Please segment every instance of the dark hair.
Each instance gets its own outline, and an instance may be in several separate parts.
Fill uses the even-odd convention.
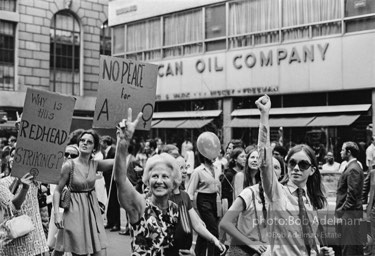
[[[326,198],[323,193],[323,188],[321,180],[321,175],[319,169],[317,159],[314,150],[306,144],[299,144],[290,149],[285,162],[289,162],[290,158],[295,154],[302,151],[307,155],[310,160],[312,165],[311,168],[314,168],[315,170],[312,176],[309,176],[306,184],[307,188],[307,193],[312,204],[315,209],[321,209],[325,206],[327,202]],[[286,178],[284,184],[288,182]]]
[[[286,175],[286,171],[284,159],[282,157],[278,156],[273,156],[280,164],[281,169],[281,173],[279,179],[278,179],[279,181],[283,180],[284,176]]]
[[[150,146],[150,148],[153,148],[154,150],[158,147],[157,146],[156,140],[152,139],[147,139],[146,142],[149,142]]]
[[[230,155],[229,164],[229,168],[232,168],[236,166],[236,161],[235,161],[238,156],[243,152],[244,152],[244,149],[242,147],[238,147],[234,149],[233,150]]]
[[[358,145],[355,142],[349,141],[346,142],[345,141],[343,145],[346,151],[350,151],[352,156],[356,158],[358,157],[359,153],[359,149]]]
[[[250,186],[254,185],[258,183],[260,179],[260,175],[259,168],[256,170],[255,179],[255,183],[253,183],[251,177],[251,173],[254,171],[249,167],[248,162],[248,160],[251,154],[252,153],[258,150],[256,148],[252,148],[252,150],[247,154],[245,167],[244,174],[244,181],[243,186],[244,188]]]
[[[77,144],[78,146],[79,142],[79,139],[82,133],[82,132],[86,131],[83,129],[77,129],[73,131],[69,134],[69,140],[68,145]]]
[[[102,142],[106,144],[107,146],[111,146],[112,145],[114,140],[113,139],[112,137],[108,135],[105,135],[101,137]]]
[[[82,137],[86,134],[89,134],[93,136],[94,142],[94,150],[97,151],[99,150],[100,146],[100,138],[96,131],[95,131],[91,129],[87,130],[84,130],[80,135],[78,138],[78,142],[80,141]]]
[[[243,146],[243,141],[240,139],[233,139],[227,144],[226,151],[228,147],[230,144],[233,144],[233,149],[237,148],[238,147],[242,147],[243,149],[244,144]]]
[[[285,147],[278,145],[276,145],[273,150],[273,152],[275,151],[279,152],[282,157],[285,157],[287,154],[287,149]]]

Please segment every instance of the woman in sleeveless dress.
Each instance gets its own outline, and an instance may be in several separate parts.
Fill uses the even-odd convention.
[[[79,157],[65,162],[62,168],[61,176],[53,197],[55,214],[55,223],[58,229],[59,229],[56,240],[54,255],[63,255],[63,252],[70,252],[74,255],[92,255],[97,256],[106,255],[107,239],[95,189],[96,174],[97,170],[106,171],[111,170],[113,166],[113,159],[99,160],[94,160],[92,156],[99,148],[99,135],[93,130],[83,131],[79,139]],[[70,207],[61,215],[58,210],[59,206],[60,195],[64,186],[69,184],[71,180],[71,192]]]

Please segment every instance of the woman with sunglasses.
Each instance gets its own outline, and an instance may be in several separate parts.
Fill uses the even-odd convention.
[[[98,160],[93,160],[93,154],[100,149],[100,140],[98,134],[92,130],[86,130],[79,135],[78,144],[79,154],[76,158],[66,161],[62,167],[60,179],[53,196],[55,224],[59,230],[56,239],[54,255],[63,255],[63,252],[71,252],[73,256],[78,255],[92,255],[97,256],[106,255],[107,239],[97,197],[95,190],[95,182],[97,178],[96,174],[97,170],[104,171],[109,171],[113,168],[114,159]],[[71,179],[71,196],[69,209],[65,209],[62,215],[59,212],[59,202],[61,193],[65,185],[69,184]],[[68,152],[67,157],[74,156],[73,152]]]
[[[255,103],[260,111],[260,122],[258,144],[262,183],[264,191],[269,203],[269,208],[267,216],[268,234],[271,247],[271,255],[294,255],[298,256],[305,255],[334,255],[332,248],[324,247],[320,247],[317,235],[319,220],[318,222],[317,210],[322,209],[326,204],[326,199],[323,193],[323,187],[317,161],[313,150],[308,145],[296,145],[289,152],[286,159],[288,174],[288,179],[282,184],[278,183],[278,178],[272,167],[272,151],[270,144],[269,112],[271,107],[271,102],[269,97],[266,95],[259,98]]]

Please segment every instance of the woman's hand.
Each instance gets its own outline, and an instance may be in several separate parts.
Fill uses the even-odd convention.
[[[255,245],[251,245],[251,248],[255,250],[261,254],[265,252],[267,249],[267,245],[263,244],[257,244]]]
[[[186,249],[180,249],[179,252],[179,256],[194,256],[196,255],[193,249],[188,250]]]
[[[218,249],[219,249],[220,253],[221,254],[226,251],[226,246],[222,243],[215,237],[213,240],[213,242]]]
[[[64,227],[62,218],[62,214],[58,211],[56,212],[54,212],[54,220],[55,224],[58,229],[63,229]]]
[[[265,96],[261,96],[255,103],[257,107],[260,111],[262,113],[269,113],[271,107],[271,103],[270,99],[268,95],[263,95]]]
[[[34,176],[29,173],[26,173],[20,180],[20,182],[23,186],[23,188],[28,189],[30,185],[31,185],[34,180]]]
[[[332,247],[330,247],[324,246],[320,248],[320,255],[325,256],[334,256],[335,254],[335,253]]]
[[[135,129],[139,121],[143,114],[142,112],[139,113],[136,119],[132,122],[132,109],[130,108],[128,108],[128,114],[127,119],[124,119],[116,126],[117,130],[116,134],[118,139],[124,139],[128,141],[132,138],[135,131]]]

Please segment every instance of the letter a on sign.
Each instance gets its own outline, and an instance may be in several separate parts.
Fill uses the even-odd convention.
[[[101,55],[100,58],[99,81],[98,93],[93,121],[93,128],[114,129],[119,122],[126,117],[128,108],[132,108],[133,120],[135,119],[139,112],[143,112],[143,116],[136,128],[140,130],[149,130],[151,126],[152,117],[155,104],[157,77],[157,65],[114,57]]]

